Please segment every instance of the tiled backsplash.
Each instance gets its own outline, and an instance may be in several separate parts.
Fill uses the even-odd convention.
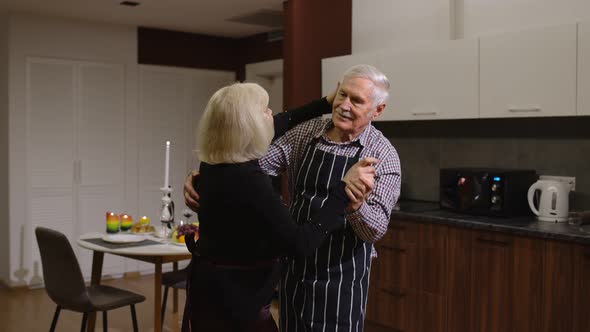
[[[438,201],[439,168],[447,167],[488,167],[534,169],[540,174],[570,176],[576,176],[576,192],[572,195],[571,210],[590,210],[590,117],[558,118],[490,119],[441,121],[387,122],[374,123],[390,140],[399,153],[402,166],[402,198],[432,201]]]

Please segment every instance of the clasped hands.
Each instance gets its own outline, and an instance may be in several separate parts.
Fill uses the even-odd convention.
[[[375,165],[379,161],[375,158],[367,157],[354,164],[346,173],[342,180],[345,184],[345,192],[350,201],[346,211],[351,212],[358,210],[362,204],[367,198],[371,191],[374,185]],[[188,174],[184,184],[184,196],[186,206],[195,211],[199,209],[199,196],[193,185],[193,178],[199,175],[198,171],[194,170]]]

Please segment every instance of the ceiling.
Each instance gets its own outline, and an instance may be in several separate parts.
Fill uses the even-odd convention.
[[[181,31],[227,37],[243,37],[280,29],[284,0],[130,0],[141,3],[137,6],[133,7],[119,5],[122,0],[0,0],[0,10],[48,15],[94,21]]]

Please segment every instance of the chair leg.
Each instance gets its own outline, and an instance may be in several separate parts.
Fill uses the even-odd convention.
[[[107,315],[107,311],[105,311],[107,310],[103,311],[103,332],[108,332]]]
[[[164,293],[162,302],[161,313],[161,325],[163,331],[163,326],[165,314],[167,299],[169,288],[170,287],[165,287],[164,289]]]
[[[138,332],[138,329],[136,316],[135,305],[133,304],[130,305],[131,309],[131,313],[133,326],[133,330],[134,332]]]
[[[81,332],[84,332],[86,328],[86,325],[88,317],[88,313],[86,312],[84,312],[83,315],[81,327]]]
[[[54,332],[56,327],[57,321],[59,317],[61,309],[61,306],[58,305],[56,308],[52,322],[50,329],[50,332]]]

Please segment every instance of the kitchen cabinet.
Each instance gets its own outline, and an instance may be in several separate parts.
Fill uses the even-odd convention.
[[[445,314],[444,291],[444,280],[439,278],[444,275],[446,256],[444,255],[445,237],[439,237],[440,232],[444,232],[444,227],[401,222],[393,225],[383,239],[375,245],[379,256],[373,263],[367,310],[368,331],[390,330],[395,331],[444,331]],[[429,317],[426,320],[420,317]]]
[[[464,39],[440,42],[419,43],[390,51],[379,53],[377,62],[378,66],[390,80],[390,97],[385,111],[376,121],[401,120],[422,120],[474,118],[478,117],[478,39]]]
[[[572,321],[574,268],[574,248],[571,244],[554,241],[547,241],[545,245],[545,255],[543,277],[544,275],[543,288],[544,292],[543,311],[542,317],[543,323],[543,327],[542,331],[548,332],[553,331],[572,331],[573,326]],[[589,294],[580,294],[587,296]],[[587,314],[585,319],[588,319]]]
[[[578,54],[577,61],[578,59],[577,103],[577,115],[590,115],[590,22],[583,22],[578,24]]]
[[[559,257],[574,257],[570,244],[489,231],[479,231],[435,224],[396,220],[391,223],[387,235],[375,245],[380,256],[373,262],[367,310],[366,331],[488,331],[492,332],[517,331],[571,331],[572,306],[567,303],[572,301],[572,287],[579,289],[578,302],[583,309],[589,289],[590,257],[590,248],[578,248],[576,277],[573,283],[573,262],[567,259],[555,260]],[[586,316],[574,321],[579,331],[586,331]],[[570,312],[564,316],[561,311]]]
[[[480,118],[509,117],[562,116],[576,115],[576,72],[577,24],[570,24],[523,31],[506,33],[492,36],[484,36],[480,38]]]
[[[472,233],[472,240],[470,264],[470,274],[469,315],[463,319],[469,319],[470,331],[539,331],[541,327],[538,318],[541,312],[540,308],[542,289],[542,241],[496,233],[479,231]]]
[[[590,246],[584,246],[578,245],[574,247],[574,265],[573,302],[573,332],[585,332],[590,331],[590,320],[588,316],[588,308],[590,308]]]
[[[399,223],[391,228],[376,246],[379,257],[371,273],[371,284],[369,288],[369,297],[371,301],[367,309],[367,317],[385,327],[398,331],[408,331],[415,330],[416,304],[416,294],[417,270],[416,257],[417,225],[409,223]]]
[[[341,80],[344,73],[347,69],[354,65],[361,64],[369,64],[377,67],[377,53],[360,53],[356,54],[334,57],[322,59],[321,69],[322,71],[322,97],[327,95],[336,89],[337,83]]]

